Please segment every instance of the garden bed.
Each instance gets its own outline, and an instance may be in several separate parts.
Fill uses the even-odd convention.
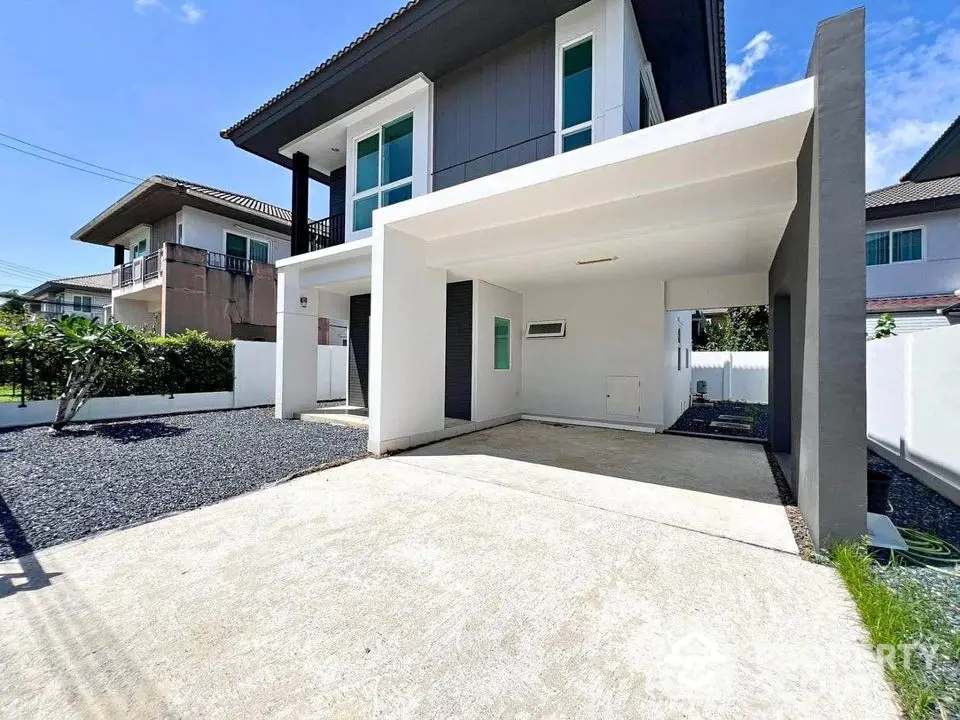
[[[717,401],[709,404],[691,405],[666,432],[676,434],[691,434],[749,440],[766,441],[768,433],[768,407],[764,404],[744,403],[728,401]]]
[[[356,459],[366,455],[367,431],[334,425],[275,420],[269,408],[155,417],[129,421],[72,425],[55,437],[44,426],[0,432],[0,463],[5,471],[0,475],[0,560],[96,533],[148,521],[172,512],[197,508],[280,481],[289,475],[331,463]]]

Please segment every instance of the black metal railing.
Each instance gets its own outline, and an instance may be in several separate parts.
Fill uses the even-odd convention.
[[[134,259],[130,262],[114,267],[111,277],[113,288],[125,287],[150,280],[159,277],[161,267],[160,250],[147,255]]]
[[[345,242],[345,215],[341,213],[308,224],[309,236],[308,251],[313,251],[341,244]]]
[[[208,251],[206,263],[208,267],[225,271],[244,274],[252,274],[252,261],[245,258]]]
[[[160,273],[160,252],[158,251],[145,256],[143,260],[143,279],[146,280],[152,279],[158,277]]]

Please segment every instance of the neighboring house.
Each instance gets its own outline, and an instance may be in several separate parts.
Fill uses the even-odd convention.
[[[111,294],[111,273],[71,277],[48,281],[23,294],[23,298],[28,300],[26,307],[29,315],[35,319],[57,319],[71,315],[78,315],[101,321],[105,319],[106,307],[110,304]]]
[[[865,533],[865,391],[863,325],[864,15],[858,10],[819,24],[806,79],[725,105],[723,8],[720,0],[542,0],[414,0],[222,134],[237,146],[292,170],[292,256],[278,262],[277,416],[290,417],[315,409],[316,354],[308,341],[316,316],[349,317],[349,402],[369,410],[369,451],[380,454],[523,417],[654,432],[671,425],[690,396],[685,358],[691,309],[765,304],[771,308],[771,436],[816,541]],[[330,187],[330,218],[310,224],[306,206],[311,179]]]
[[[960,117],[955,121],[898,184],[870,192],[866,196],[867,334],[872,337],[881,314],[890,313],[896,321],[895,333],[900,334],[960,323],[960,226]]]
[[[246,196],[166,176],[151,176],[72,235],[75,240],[109,246],[114,248],[114,268],[107,286],[112,290],[108,303],[113,319],[132,326],[153,329],[164,335],[191,329],[204,331],[218,339],[275,340],[276,328],[276,262],[290,255],[290,211]],[[321,322],[318,337],[322,345],[328,343],[328,321]]]

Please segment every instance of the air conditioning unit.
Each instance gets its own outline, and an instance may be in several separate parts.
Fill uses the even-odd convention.
[[[532,321],[527,323],[526,334],[526,338],[561,338],[565,337],[566,331],[566,320],[551,320],[549,321]]]

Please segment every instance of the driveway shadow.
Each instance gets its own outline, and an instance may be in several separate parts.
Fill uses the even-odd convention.
[[[17,573],[0,572],[0,599],[18,592],[37,590],[50,586],[50,579],[61,573],[47,573],[34,555],[34,549],[12,511],[2,496],[0,496],[0,523],[6,542],[11,548],[21,568],[21,572]]]

